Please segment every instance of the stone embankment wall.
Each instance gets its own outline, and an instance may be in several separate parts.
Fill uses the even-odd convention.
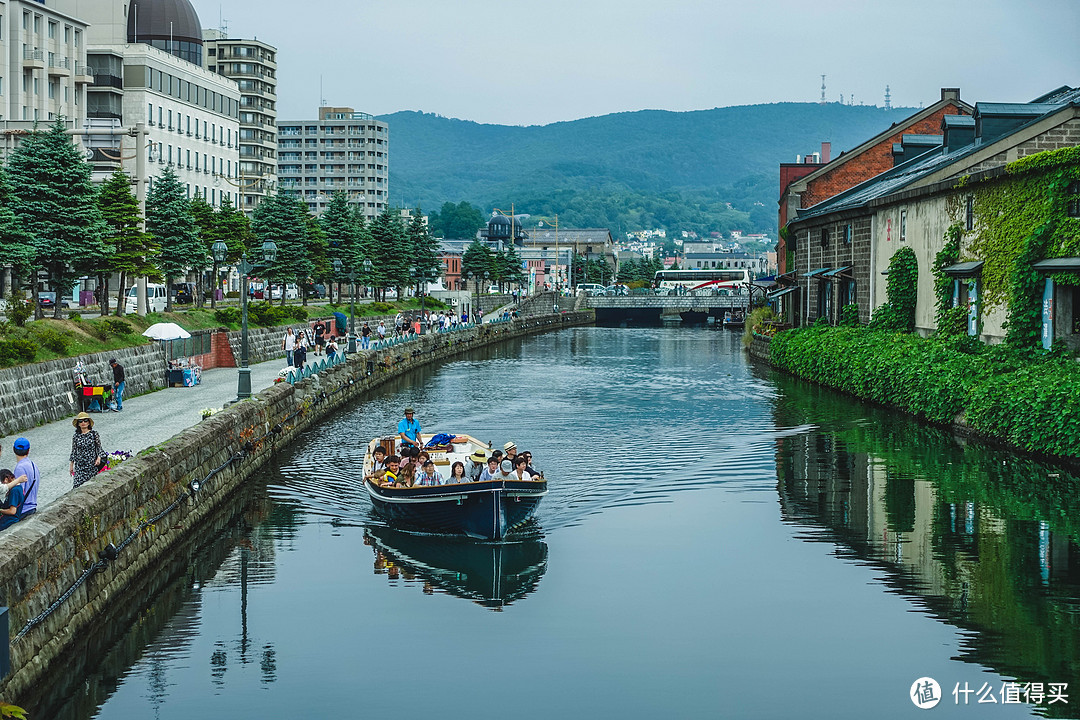
[[[273,459],[275,451],[340,406],[365,396],[370,390],[418,367],[513,338],[593,322],[594,314],[587,312],[532,317],[444,334],[430,335],[377,352],[355,353],[347,362],[293,385],[279,383],[229,408],[96,478],[4,532],[0,553],[0,601],[8,606],[11,628],[11,672],[0,687],[0,697],[20,697],[43,677],[73,643],[91,631],[97,618],[104,617],[111,603],[121,602],[126,588],[142,586],[174,550],[213,522],[214,512],[238,486]],[[23,627],[51,606],[55,609],[20,637]],[[113,560],[100,559],[110,544],[120,549]],[[82,577],[83,581],[63,603],[57,600]],[[200,480],[200,488],[193,493],[190,482]]]
[[[771,339],[770,337],[755,334],[749,348],[749,353],[752,358],[767,363],[771,363],[770,347]]]
[[[65,358],[0,370],[0,435],[8,435],[25,429],[72,416],[79,411],[79,401],[75,394],[73,367],[79,359],[84,363],[86,379],[92,384],[111,384],[113,375],[108,360],[115,357],[125,369],[127,395],[139,394],[164,387],[166,380],[166,363],[164,347],[159,343],[109,351],[73,358]]]

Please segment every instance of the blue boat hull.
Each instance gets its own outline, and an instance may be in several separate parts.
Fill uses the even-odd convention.
[[[393,525],[430,532],[459,534],[482,539],[499,540],[528,521],[533,515],[548,487],[545,480],[523,481],[490,481],[428,487],[399,488],[378,486],[367,480],[365,484],[376,512]]]

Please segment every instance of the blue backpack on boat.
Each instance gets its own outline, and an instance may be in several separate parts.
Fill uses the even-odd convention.
[[[454,436],[450,434],[440,433],[432,437],[424,447],[428,449],[441,448],[451,444]]]

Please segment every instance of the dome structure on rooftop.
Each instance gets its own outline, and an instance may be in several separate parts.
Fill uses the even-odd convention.
[[[180,58],[201,66],[203,47],[201,23],[194,8],[188,0],[131,0],[128,10],[127,40],[131,43],[143,43],[152,45]]]

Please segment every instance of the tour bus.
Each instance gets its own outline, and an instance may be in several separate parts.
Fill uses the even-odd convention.
[[[657,271],[654,278],[654,286],[659,294],[681,294],[702,293],[728,295],[742,295],[748,293],[748,287],[751,280],[750,271],[745,268],[727,268],[707,269],[698,269]]]

